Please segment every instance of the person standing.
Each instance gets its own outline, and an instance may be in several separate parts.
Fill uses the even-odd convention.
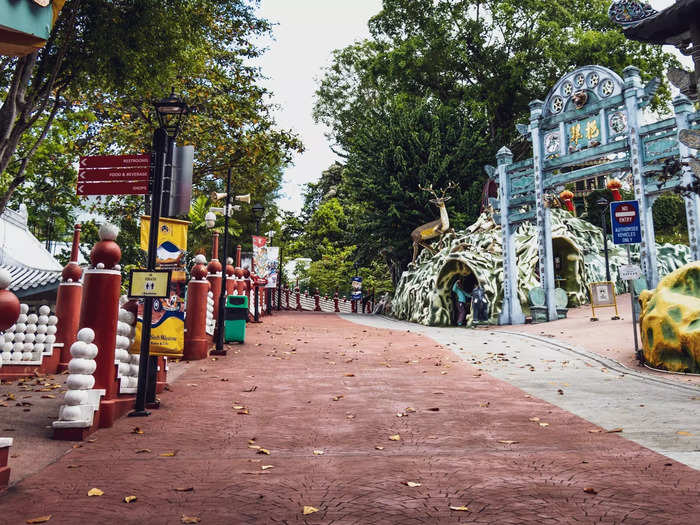
[[[456,294],[457,298],[458,314],[457,322],[457,326],[463,326],[467,315],[467,300],[472,296],[463,289],[459,279],[455,281],[455,282],[451,290]]]

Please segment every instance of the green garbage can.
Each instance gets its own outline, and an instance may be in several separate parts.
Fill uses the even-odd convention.
[[[239,342],[243,343],[245,338],[245,331],[248,314],[248,300],[247,296],[241,295],[229,295],[227,298],[225,308],[224,335],[225,342]]]

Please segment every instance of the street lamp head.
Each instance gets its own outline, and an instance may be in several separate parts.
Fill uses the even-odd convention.
[[[211,211],[209,211],[205,216],[205,222],[207,227],[211,229],[215,226],[216,220],[216,214]]]
[[[175,95],[173,87],[171,93],[168,97],[154,103],[160,126],[165,129],[171,138],[175,138],[178,134],[183,117],[188,113],[188,107],[185,102]]]
[[[258,203],[257,203],[252,206],[253,215],[254,215],[256,219],[260,219],[263,216],[265,208],[262,204]]]

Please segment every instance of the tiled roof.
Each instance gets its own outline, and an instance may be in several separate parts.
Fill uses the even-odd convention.
[[[19,296],[37,292],[44,289],[56,288],[61,280],[61,271],[49,271],[9,265],[0,265],[0,269],[3,269],[9,272],[11,277],[11,282],[9,289],[14,292]]]
[[[643,20],[638,24],[624,30],[625,35],[631,39],[658,44],[668,44],[675,45],[679,37],[683,40],[684,36],[691,37],[682,33],[690,31],[691,24],[697,19],[700,8],[700,0],[677,0],[674,4],[653,16]]]

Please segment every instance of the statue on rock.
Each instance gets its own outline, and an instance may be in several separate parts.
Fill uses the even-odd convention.
[[[439,208],[440,214],[440,218],[422,225],[413,230],[411,234],[411,238],[413,242],[413,252],[412,263],[414,263],[418,254],[419,247],[426,248],[433,253],[436,251],[425,241],[437,238],[450,231],[450,226],[449,219],[445,204],[451,197],[447,196],[447,192],[457,186],[451,181],[439,196],[432,188],[432,184],[426,188],[419,186],[421,190],[431,192],[435,198],[429,201],[434,204]]]

